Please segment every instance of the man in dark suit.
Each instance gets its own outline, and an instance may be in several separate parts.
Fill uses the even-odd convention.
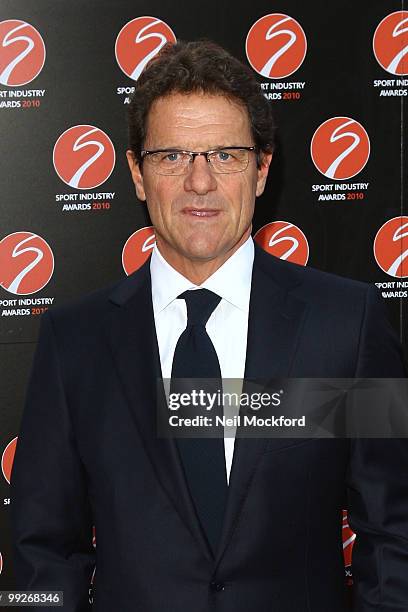
[[[167,46],[139,78],[130,112],[130,147],[128,159],[138,198],[146,201],[158,241],[150,260],[128,278],[73,305],[48,312],[43,318],[12,474],[12,510],[17,588],[64,590],[64,612],[89,611],[88,590],[95,563],[94,608],[99,612],[210,612],[342,612],[346,609],[341,534],[342,509],[347,504],[351,526],[358,533],[353,558],[355,611],[361,612],[397,612],[408,610],[408,444],[405,440],[248,438],[182,441],[157,436],[156,408],[165,395],[156,380],[190,377],[269,379],[276,377],[404,377],[399,346],[373,287],[281,261],[254,247],[250,233],[255,200],[263,191],[273,151],[273,124],[269,107],[250,71],[218,46],[201,42]],[[97,547],[92,547],[92,525],[96,528]]]

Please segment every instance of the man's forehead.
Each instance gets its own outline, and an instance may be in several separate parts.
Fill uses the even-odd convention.
[[[211,137],[229,136],[233,138],[242,137],[246,139],[250,136],[250,127],[248,113],[245,107],[238,101],[219,94],[195,93],[187,94],[174,93],[159,98],[152,104],[147,121],[146,140],[155,139],[159,137],[168,138],[174,138],[180,135],[187,138],[201,136],[211,140]],[[165,146],[172,146],[169,142]]]

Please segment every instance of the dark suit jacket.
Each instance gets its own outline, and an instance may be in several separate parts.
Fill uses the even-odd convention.
[[[359,612],[397,612],[408,610],[408,446],[407,440],[297,439],[237,439],[220,547],[214,559],[196,516],[174,441],[156,437],[156,377],[161,375],[152,306],[149,262],[114,288],[89,296],[74,306],[53,310],[44,316],[17,447],[12,477],[12,515],[18,588],[64,590],[64,612],[88,612],[88,588],[95,561],[96,567],[94,610],[101,612],[250,612],[339,612],[345,610],[341,528],[341,510],[347,503],[352,528],[358,533],[354,551],[355,609]],[[257,248],[253,272],[245,377],[404,377],[399,345],[385,317],[381,301],[373,287],[278,260]],[[96,525],[96,552],[91,545],[91,525]]]

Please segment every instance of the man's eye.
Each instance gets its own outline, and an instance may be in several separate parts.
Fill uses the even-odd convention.
[[[175,162],[180,160],[180,153],[176,152],[171,152],[163,155],[163,161],[168,162]]]
[[[226,151],[218,151],[217,154],[217,160],[222,162],[231,161],[232,159],[232,157],[230,153]]]

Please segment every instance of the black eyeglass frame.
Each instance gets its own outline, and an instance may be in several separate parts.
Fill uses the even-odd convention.
[[[215,153],[223,151],[234,150],[240,149],[238,150],[254,151],[258,156],[258,147],[254,146],[227,146],[223,147],[219,147],[219,148],[206,151],[191,151],[178,149],[174,148],[170,148],[154,150],[142,150],[140,154],[140,163],[142,163],[145,157],[152,154],[159,153],[178,153],[187,154],[191,156],[191,161],[188,163],[194,163],[195,158],[202,155],[206,156],[207,161],[211,166],[211,162],[208,155]],[[245,170],[247,166],[242,170],[235,172],[240,172]]]

